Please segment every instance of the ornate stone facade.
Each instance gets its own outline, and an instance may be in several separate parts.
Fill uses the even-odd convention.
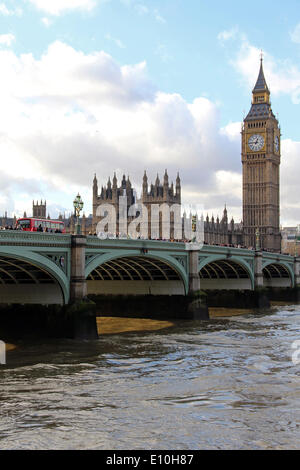
[[[43,203],[41,199],[40,205],[37,200],[36,205],[33,200],[32,213],[34,218],[46,218],[46,201]]]
[[[265,79],[263,68],[262,58],[258,78],[252,93],[252,107],[243,122],[241,141],[241,152],[243,171],[243,222],[236,224],[233,219],[229,222],[226,206],[222,218],[207,217],[204,221],[204,242],[210,244],[243,246],[255,248],[258,242],[261,248],[269,251],[280,252],[281,246],[281,238],[279,222],[279,195],[280,189],[279,170],[281,157],[280,144],[280,129],[279,124],[272,111],[270,100],[270,92]],[[151,214],[154,205],[181,205],[181,181],[178,173],[175,183],[170,184],[168,174],[166,170],[161,183],[158,174],[154,184],[148,184],[148,178],[146,172],[143,177],[141,196],[139,200],[129,178],[124,175],[119,186],[115,173],[112,180],[108,179],[107,184],[98,191],[98,182],[95,174],[93,182],[93,211],[92,216],[87,218],[84,216],[80,219],[82,234],[96,234],[97,223],[102,221],[104,216],[97,213],[97,209],[105,204],[113,205],[117,217],[115,230],[119,235],[122,231],[120,216],[120,196],[126,199],[126,223],[129,224],[137,216],[129,214],[129,209],[133,204],[145,206],[148,212],[148,223],[147,234],[148,238],[152,238],[151,227]],[[33,202],[33,217],[46,218],[46,202],[38,204]],[[75,225],[74,216],[67,218],[60,216],[60,220],[64,221],[67,232],[74,232]],[[8,218],[6,214],[2,219],[2,226],[15,225],[15,219]],[[163,238],[162,227],[162,214],[159,213],[159,231],[158,238]],[[174,217],[171,212],[171,228],[170,239],[174,238]]]
[[[96,174],[93,181],[93,215],[92,230],[95,234],[97,230],[97,224],[104,219],[105,215],[99,215],[99,208],[107,204],[112,205],[115,211],[117,217],[116,224],[116,233],[120,235],[125,232],[127,233],[127,227],[121,227],[120,208],[120,197],[125,198],[127,226],[140,214],[140,205],[142,204],[148,212],[148,229],[146,228],[144,233],[151,239],[151,218],[152,208],[154,204],[161,206],[163,204],[170,206],[174,204],[181,204],[181,187],[179,175],[177,176],[175,189],[173,183],[169,184],[168,174],[166,169],[164,176],[162,185],[157,174],[156,182],[148,187],[148,179],[146,171],[143,178],[141,199],[137,198],[136,192],[132,187],[129,177],[126,179],[124,174],[120,187],[115,173],[112,182],[109,178],[106,186],[102,186],[100,194],[98,194],[98,183]],[[129,212],[129,208],[134,205],[137,205],[137,213],[133,215]],[[170,238],[174,236],[173,214],[171,213],[171,229]],[[159,238],[162,238],[162,227],[160,222],[159,233]],[[161,214],[159,216],[161,222]]]
[[[123,195],[127,197],[127,212],[131,204],[143,204],[148,213],[148,225],[147,236],[149,239],[153,238],[153,231],[151,234],[151,215],[154,205],[162,207],[163,203],[170,207],[175,205],[180,208],[181,204],[181,181],[178,173],[174,187],[173,182],[169,183],[169,177],[166,169],[161,183],[159,176],[156,177],[155,183],[148,184],[148,178],[145,171],[143,178],[141,198],[137,199],[136,192],[132,187],[130,180],[124,176],[120,186],[118,186],[116,175],[114,175],[112,186],[109,178],[106,186],[102,187],[99,195],[98,192],[98,182],[95,175],[93,185],[93,210],[92,233],[95,234],[97,229],[97,223],[102,220],[104,216],[97,215],[97,208],[106,204],[112,204],[115,209],[117,214],[119,213],[119,196]],[[205,221],[203,219],[204,229],[204,241],[206,244],[229,245],[238,245],[243,246],[243,228],[242,223],[236,224],[232,218],[229,223],[226,206],[221,221],[218,216],[216,219],[207,217]],[[170,212],[170,230],[169,239],[176,239],[175,233],[174,216],[174,212]],[[164,239],[163,232],[162,214],[160,211],[159,216],[158,239]],[[127,214],[127,221],[129,225],[133,218]],[[117,233],[119,233],[119,226],[117,220]]]
[[[211,245],[225,245],[244,246],[243,227],[243,223],[235,224],[233,217],[229,223],[228,218],[227,209],[225,205],[222,219],[220,220],[218,216],[215,221],[214,216],[209,220],[208,214],[204,223],[204,243]]]
[[[106,186],[102,186],[100,194],[98,194],[98,183],[96,175],[94,176],[93,185],[93,213],[92,230],[95,234],[97,230],[97,224],[103,220],[105,216],[105,214],[99,215],[99,208],[105,205],[109,205],[114,208],[116,216],[116,226],[114,231],[119,234],[125,232],[127,233],[127,227],[122,227],[122,217],[120,217],[120,197],[125,199],[127,223],[128,223],[134,218],[128,215],[128,210],[136,201],[136,197],[133,190],[129,177],[126,179],[124,174],[120,187],[118,184],[116,175],[115,173],[112,182],[109,178]],[[108,214],[109,218],[110,214]]]
[[[272,111],[270,100],[270,93],[264,76],[262,58],[259,75],[252,93],[252,106],[244,121],[242,129],[242,146],[241,150],[243,170],[243,209],[244,243],[248,246],[256,246],[256,233],[258,233],[260,246],[266,250],[280,252],[281,242],[279,219],[279,188],[280,144],[280,129],[279,124]]]

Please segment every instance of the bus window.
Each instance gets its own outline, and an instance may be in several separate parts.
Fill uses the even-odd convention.
[[[26,229],[30,229],[30,220],[21,220],[18,222],[21,227],[23,230]]]

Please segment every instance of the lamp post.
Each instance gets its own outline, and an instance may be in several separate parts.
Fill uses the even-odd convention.
[[[80,226],[79,219],[80,213],[83,208],[84,203],[83,202],[80,195],[78,193],[73,202],[74,209],[75,213],[76,218],[77,216],[76,228],[75,232],[76,234],[80,234]]]
[[[256,230],[255,236],[256,234],[256,250],[259,251],[260,249],[260,232],[258,227]]]

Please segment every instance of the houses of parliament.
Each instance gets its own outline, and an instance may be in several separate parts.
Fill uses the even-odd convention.
[[[204,219],[204,243],[211,244],[238,245],[248,247],[256,247],[259,236],[259,247],[267,251],[280,252],[281,246],[280,223],[280,205],[279,201],[280,189],[280,161],[281,157],[280,144],[281,137],[279,124],[271,109],[270,92],[264,74],[262,57],[257,81],[252,91],[252,100],[251,107],[242,124],[241,139],[241,150],[243,197],[243,222],[235,223],[233,219],[229,220],[226,206],[221,217],[213,217]],[[81,221],[81,229],[83,234],[95,234],[97,224],[101,219],[96,213],[98,207],[103,204],[113,204],[118,214],[119,195],[126,196],[128,209],[132,204],[139,202],[146,206],[149,213],[153,204],[181,204],[181,181],[178,173],[174,184],[169,182],[169,177],[166,169],[161,182],[158,174],[154,183],[149,183],[146,171],[143,177],[141,199],[138,198],[129,178],[124,175],[119,184],[115,173],[106,185],[99,188],[96,174],[93,181],[92,196],[93,214],[88,217],[82,216]],[[33,203],[33,217],[39,217],[46,218],[46,203]],[[64,221],[67,232],[74,232],[75,220],[73,216],[66,218],[60,214],[59,219]],[[0,225],[13,225],[16,221],[3,216]]]

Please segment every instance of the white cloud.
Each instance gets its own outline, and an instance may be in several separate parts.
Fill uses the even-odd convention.
[[[206,98],[198,98],[188,104],[180,95],[159,92],[147,78],[146,63],[120,66],[107,54],[101,51],[90,54],[84,54],[61,42],[54,42],[38,61],[30,53],[18,56],[11,51],[0,51],[0,60],[2,65],[0,95],[2,106],[0,110],[0,157],[11,187],[17,179],[23,178],[25,188],[33,187],[32,183],[25,185],[26,181],[36,181],[33,192],[42,186],[43,194],[29,194],[28,198],[36,197],[49,199],[47,192],[53,194],[56,187],[58,201],[67,201],[66,209],[70,208],[73,195],[79,190],[90,195],[90,187],[93,174],[97,172],[102,183],[117,169],[120,174],[129,172],[133,182],[139,191],[144,168],[148,170],[150,178],[154,180],[157,170],[161,175],[166,167],[174,180],[179,169],[187,192],[191,191],[210,205],[208,193],[223,206],[223,195],[215,196],[216,184],[215,172],[219,170],[238,173],[240,169],[239,158],[239,144],[230,140],[219,128],[219,108]],[[22,199],[14,202],[19,208]],[[0,211],[6,209],[0,203]]]
[[[221,134],[226,135],[230,141],[235,142],[240,142],[241,124],[241,122],[235,122],[233,123],[231,122],[228,124],[220,130]]]
[[[271,93],[275,95],[284,94],[290,95],[291,100],[295,104],[300,104],[300,70],[297,64],[293,64],[290,60],[278,61],[271,55],[264,50],[264,70]],[[231,60],[231,63],[239,74],[240,74],[248,90],[253,88],[257,78],[261,50],[249,43],[245,35],[238,33],[233,37],[238,40],[239,47],[235,58]]]
[[[126,47],[123,42],[119,39],[111,36],[110,34],[106,34],[105,38],[110,41],[112,42],[120,48],[124,49]]]
[[[299,44],[300,44],[300,23],[298,23],[295,28],[290,34],[291,40],[296,43]]]
[[[290,139],[286,139],[282,141],[281,149],[282,147],[281,172],[281,207],[282,221],[284,225],[299,223],[300,217],[299,192],[299,186],[298,169],[300,154],[300,142],[294,141]]]
[[[120,0],[120,2],[124,5],[129,8],[131,8],[141,16],[150,15],[158,22],[162,24],[165,24],[166,22],[165,18],[160,14],[159,10],[155,8],[151,9],[143,3],[142,3],[138,0]]]
[[[13,10],[8,9],[5,3],[0,3],[0,15],[7,16],[14,16],[12,15],[21,16],[22,14],[22,9],[18,7]]]
[[[9,33],[10,34],[4,34],[0,35],[0,44],[2,45],[11,46],[11,45],[15,40],[15,36],[13,34]]]
[[[7,6],[3,3],[1,3],[0,6],[0,14],[4,15],[5,16],[9,16],[11,14],[10,10],[8,10]]]
[[[47,27],[50,27],[52,23],[52,22],[48,17],[45,17],[41,18],[42,23]]]
[[[156,55],[158,55],[162,61],[162,62],[166,63],[170,62],[173,58],[169,53],[166,45],[164,44],[159,44],[156,49],[155,51]]]
[[[154,13],[154,16],[157,22],[164,24],[166,23],[165,17],[164,19],[156,8],[153,13]]]
[[[231,39],[235,39],[237,36],[239,31],[237,27],[235,27],[229,30],[224,30],[219,33],[217,37],[218,40],[222,43],[223,43]]]
[[[17,55],[12,51],[0,49],[1,72],[0,85],[0,160],[2,171],[0,178],[0,214],[6,210],[24,212],[30,212],[31,199],[44,198],[52,208],[59,206],[71,211],[73,197],[79,190],[84,198],[86,213],[91,212],[91,187],[94,171],[98,175],[100,187],[116,171],[119,178],[126,171],[139,193],[144,169],[149,173],[149,180],[154,181],[158,171],[161,177],[166,167],[172,181],[180,170],[183,187],[183,201],[204,204],[205,212],[221,215],[225,203],[237,222],[241,217],[240,123],[231,123],[220,129],[220,110],[216,104],[204,97],[198,97],[190,104],[178,94],[163,93],[156,89],[147,76],[147,68],[145,62],[133,65],[119,66],[111,56],[102,51],[85,54],[59,41],[52,43],[38,61],[30,54]],[[290,208],[296,201],[297,175],[300,143],[283,143],[283,180],[288,182],[293,196],[283,191],[283,204]]]
[[[59,15],[65,11],[78,10],[82,10],[91,11],[97,4],[97,0],[29,0],[32,4],[40,10],[52,15]]]
[[[139,13],[137,14],[144,15],[149,13],[149,9],[143,4],[142,4],[139,3],[135,5],[135,10]]]

